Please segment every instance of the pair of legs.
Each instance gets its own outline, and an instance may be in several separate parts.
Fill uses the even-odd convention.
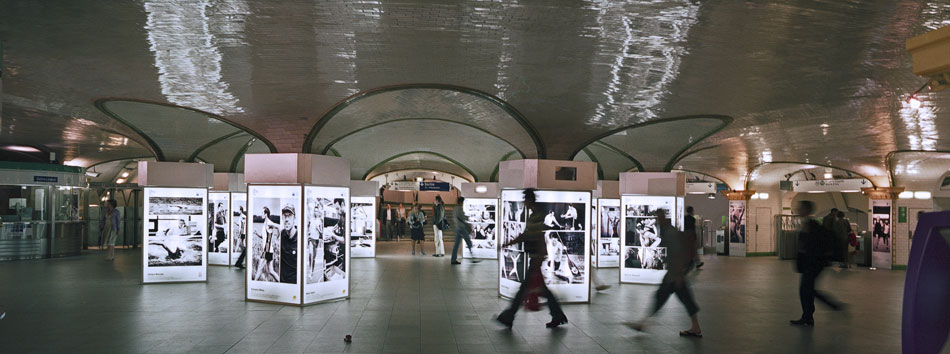
[[[443,235],[442,230],[439,229],[438,226],[433,225],[434,235],[434,239],[435,251],[433,255],[438,257],[440,256],[444,256],[445,252],[443,240]]]
[[[114,260],[115,256],[115,243],[117,235],[115,230],[108,230],[103,242],[103,246],[107,248],[107,253],[106,260],[110,261]]]
[[[842,306],[826,295],[815,289],[816,281],[822,270],[822,267],[816,265],[815,269],[808,270],[802,273],[799,291],[800,299],[802,310],[802,315],[800,319],[796,321],[792,321],[792,324],[812,325],[814,320],[813,315],[815,311],[815,297],[833,309],[838,311]]]
[[[241,252],[235,263],[235,266],[242,269],[244,268],[244,261],[246,253],[246,247],[244,247]]]
[[[415,255],[416,251],[416,245],[419,245],[420,250],[422,255],[426,255],[424,251],[424,236],[421,240],[415,239],[414,238],[411,242],[412,248],[412,255]],[[421,233],[421,229],[419,232]]]
[[[541,260],[536,257],[532,257],[525,278],[509,307],[498,316],[497,320],[508,327],[511,328],[515,315],[524,301],[530,286],[529,280],[540,276],[541,270]],[[557,299],[545,285],[542,276],[542,280],[538,286],[539,296],[546,298],[549,311],[552,317],[552,321],[547,324],[547,327],[555,327],[568,322],[566,317]]]
[[[472,242],[469,235],[466,231],[456,229],[456,236],[454,244],[451,259],[451,263],[455,264],[459,263],[457,253],[458,255],[459,247],[463,240],[466,244],[471,254],[472,251]]]
[[[662,282],[655,294],[653,306],[649,314],[640,322],[633,325],[634,330],[642,331],[648,319],[652,318],[665,304],[672,294],[675,294],[679,300],[686,308],[691,320],[691,326],[689,330],[680,332],[681,335],[701,337],[701,329],[698,320],[698,315],[699,310],[698,306],[695,302],[692,292],[685,280],[685,276],[677,283],[674,276],[668,272]]]

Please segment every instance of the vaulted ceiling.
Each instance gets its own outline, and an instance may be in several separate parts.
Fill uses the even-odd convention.
[[[68,164],[88,167],[105,162],[144,157],[214,163],[216,171],[241,171],[243,154],[250,152],[303,152],[343,156],[350,161],[354,180],[406,168],[441,170],[479,180],[493,180],[498,161],[523,157],[598,161],[603,179],[626,171],[686,170],[718,178],[738,189],[764,164],[778,163],[827,166],[865,176],[878,185],[898,184],[910,166],[943,166],[950,148],[947,92],[922,92],[920,109],[903,101],[925,81],[913,75],[904,40],[950,22],[950,1],[713,1],[675,0],[526,2],[522,1],[166,0],[48,2],[27,0],[5,0],[0,15],[2,54],[2,109],[0,116],[0,145],[28,145],[56,153]]]

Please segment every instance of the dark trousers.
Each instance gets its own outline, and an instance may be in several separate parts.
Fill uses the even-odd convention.
[[[467,232],[459,230],[456,230],[456,236],[455,241],[453,247],[451,259],[452,263],[457,261],[457,255],[459,247],[463,239],[467,246],[471,250],[472,246],[472,242]]]
[[[815,297],[832,308],[836,309],[840,306],[829,297],[815,289],[816,281],[823,267],[815,267],[816,269],[809,270],[805,272],[801,273],[801,279],[799,291],[800,299],[802,310],[802,315],[801,319],[810,321],[813,320],[813,315],[815,311]]]
[[[540,274],[541,259],[536,261],[532,260],[529,265],[525,278],[510,305],[500,316],[501,317],[512,319],[524,301],[527,291],[531,290],[529,287],[528,280],[533,278],[536,274]],[[556,297],[550,291],[543,282],[540,285],[540,291],[539,295],[547,299],[547,304],[552,318],[556,318],[564,316],[562,309]]]
[[[244,265],[244,261],[246,253],[246,247],[244,247],[241,252],[234,265],[243,267]]]
[[[690,288],[684,279],[681,287],[677,288],[672,275],[668,272],[664,278],[659,288],[655,293],[654,304],[651,312],[651,316],[657,312],[665,304],[672,294],[675,294],[680,301],[686,308],[689,315],[692,316],[699,311],[698,305],[696,303]]]

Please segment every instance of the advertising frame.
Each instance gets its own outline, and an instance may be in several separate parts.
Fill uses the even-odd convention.
[[[747,227],[747,221],[748,207],[747,200],[729,200],[729,204],[727,216],[728,220],[728,228],[727,233],[728,241],[729,256],[737,256],[742,257],[746,256],[748,236]]]
[[[678,214],[677,197],[669,196],[621,195],[621,213],[623,220],[620,224],[620,243],[623,248],[621,253],[619,279],[620,283],[641,284],[660,284],[666,273],[665,253],[667,248],[659,246],[662,237],[655,215],[656,211],[660,209],[666,209],[673,225],[677,225]],[[628,238],[628,231],[636,234],[636,238]],[[628,230],[629,224],[633,224],[634,230]]]
[[[207,201],[209,212],[208,218],[209,218],[206,237],[208,252],[208,264],[212,266],[230,266],[234,257],[231,236],[232,232],[231,222],[233,205],[231,202],[231,192],[209,191]],[[213,252],[213,247],[210,246],[212,236],[217,237],[216,225],[218,221],[215,203],[222,201],[211,196],[224,196],[225,210],[225,216],[223,232],[224,234],[224,239],[220,244],[226,243],[227,251],[223,254],[220,252]],[[210,213],[213,209],[214,213]]]
[[[570,209],[574,209],[571,228],[545,230],[547,249],[564,250],[560,262],[554,261],[549,254],[542,269],[547,287],[563,303],[589,303],[591,290],[590,231],[592,192],[585,191],[536,190],[536,204],[550,208],[555,223],[560,227],[566,227],[566,220],[564,225],[556,221],[571,212],[566,212],[560,216],[554,215],[565,205]],[[501,224],[499,239],[499,297],[512,298],[521,286],[521,281],[505,277],[506,269],[509,276],[513,274],[518,279],[524,279],[529,263],[526,252],[519,250],[520,245],[502,248],[501,245],[520,234],[527,220],[527,212],[523,208],[523,189],[504,189],[501,193],[500,204],[501,214],[497,216]],[[583,277],[581,282],[576,284],[552,283],[552,275],[557,277],[559,282],[565,274],[577,275],[571,270],[583,266]],[[506,251],[513,254],[511,267],[507,266]],[[582,216],[584,220],[579,225],[575,222]],[[557,267],[561,265],[568,265],[563,270]],[[575,239],[582,232],[583,239]],[[582,252],[582,254],[568,252],[571,250]],[[577,214],[578,210],[583,210],[584,214]],[[582,256],[582,259],[575,261],[577,256]],[[578,225],[583,230],[575,230]],[[558,242],[553,244],[555,237]],[[571,283],[575,280],[568,278]]]
[[[871,266],[876,268],[891,269],[892,267],[893,239],[894,221],[892,217],[893,209],[893,204],[892,200],[886,199],[871,200],[871,212],[869,216],[870,221],[869,226],[871,233],[870,247],[871,249]]]
[[[350,231],[350,238],[349,245],[351,258],[375,258],[376,254],[376,242],[379,232],[376,221],[377,219],[377,198],[372,196],[350,196]],[[357,227],[356,219],[356,204],[365,205],[367,204],[371,206],[366,222],[370,223],[370,233],[369,244],[368,250],[364,250],[354,244],[355,240],[355,236],[366,236],[364,235],[353,235],[353,228]],[[367,251],[365,252],[357,252],[359,251]]]
[[[246,237],[245,246],[248,250],[245,260],[246,265],[245,280],[245,297],[246,301],[303,306],[303,288],[301,272],[301,258],[300,253],[302,237],[299,232],[302,228],[303,218],[297,217],[303,204],[303,186],[298,184],[249,184],[247,191],[247,206],[246,210],[249,216],[245,232]],[[254,240],[258,237],[252,232],[257,223],[255,219],[257,215],[255,209],[259,199],[278,199],[277,208],[283,208],[282,204],[292,201],[296,201],[295,219],[294,226],[298,229],[295,254],[296,271],[294,284],[287,284],[276,281],[264,281],[251,279],[259,272],[257,263],[260,259],[257,254]],[[261,220],[262,227],[269,240],[273,240],[269,223],[274,223],[272,217]],[[259,197],[255,196],[255,191],[268,189],[275,190],[284,190],[280,193],[268,193]],[[260,251],[262,255],[266,252],[267,244],[266,240]],[[283,222],[278,218],[277,226],[272,226],[276,228]],[[271,260],[265,260],[265,262],[273,262],[273,255]],[[277,277],[273,272],[268,272],[272,276]],[[264,267],[268,267],[267,263],[262,263]],[[252,293],[253,290],[261,294]],[[296,196],[291,194],[296,191]],[[289,196],[283,193],[291,193]]]
[[[350,226],[344,224],[341,228],[344,234],[342,247],[337,247],[337,251],[342,250],[344,254],[344,268],[342,272],[345,278],[345,282],[335,280],[323,282],[308,283],[302,279],[301,286],[301,295],[302,305],[309,305],[346,299],[350,298],[350,293],[352,276],[351,267],[350,232]],[[303,184],[303,204],[306,208],[311,198],[307,191],[326,190],[335,190],[334,194],[343,191],[342,195],[332,195],[335,204],[336,199],[340,199],[346,204],[339,210],[347,213],[351,212],[351,192],[349,187],[339,186]],[[330,295],[311,299],[307,296],[316,295],[318,290],[329,291],[341,291],[341,295],[337,296]],[[306,250],[310,250],[309,243],[309,226],[304,236],[300,238],[300,242],[308,242],[307,247],[304,252],[299,253],[299,259],[303,259],[307,254]],[[350,222],[350,215],[345,215],[341,218],[336,219]],[[303,220],[308,222],[308,214],[304,214]],[[321,194],[322,199],[328,199],[325,194]],[[324,247],[324,257],[328,253]],[[308,275],[305,271],[300,275]]]
[[[484,230],[488,226],[472,225],[472,222],[469,223],[472,228],[472,233],[470,237],[472,241],[474,254],[469,251],[467,247],[462,247],[462,254],[463,258],[491,259],[498,259],[500,250],[499,233],[500,199],[496,198],[483,198],[471,197],[466,199],[462,208],[467,208],[471,205],[488,206],[493,206],[495,215],[492,221],[492,230],[490,238],[485,240],[476,238],[477,230]],[[494,242],[494,247],[478,247],[484,245],[489,245]],[[490,211],[486,208],[482,212]],[[473,217],[469,214],[469,221]]]
[[[183,187],[144,187],[143,192],[143,239],[142,284],[207,282],[208,255],[206,229],[208,192],[207,188]],[[158,245],[167,253],[164,260],[171,263],[184,263],[200,255],[200,264],[178,265],[149,265],[149,263],[163,262],[157,257],[150,257],[150,251],[158,251]],[[173,204],[182,202],[185,198],[198,200],[197,208]],[[163,225],[168,227],[162,237],[158,235]],[[174,253],[169,247],[169,240],[176,247]],[[199,245],[200,251],[194,254],[195,244]],[[191,229],[205,232],[198,234],[192,234]],[[178,213],[173,212],[172,208],[177,208]],[[184,235],[188,239],[178,239]],[[169,233],[180,233],[177,235],[169,235]],[[182,229],[187,234],[181,235]],[[163,238],[163,241],[153,240]]]
[[[595,241],[595,247],[597,251],[595,255],[596,268],[620,268],[620,263],[622,250],[621,225],[624,221],[621,205],[621,200],[618,198],[599,198],[597,205],[597,224],[596,237],[592,237]],[[609,214],[604,213],[606,208],[616,208],[618,219],[616,223],[616,237],[607,237],[610,238],[616,238],[616,244],[611,240],[604,242],[603,238],[605,227],[609,230],[612,226],[609,222]],[[603,245],[609,242],[608,251],[613,246],[617,247],[617,255],[604,254]]]

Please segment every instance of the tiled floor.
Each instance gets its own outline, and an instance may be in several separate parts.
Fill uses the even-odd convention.
[[[408,256],[408,243],[380,243],[380,256],[374,259],[353,259],[352,299],[302,308],[244,302],[242,270],[211,266],[208,284],[141,285],[141,254],[135,250],[121,251],[115,263],[104,262],[96,250],[75,258],[0,263],[0,303],[9,313],[0,323],[0,353],[324,353],[358,352],[501,353],[898,353],[900,349],[900,314],[904,271],[858,269],[826,272],[818,285],[851,304],[847,313],[833,313],[819,306],[814,329],[790,327],[786,321],[800,315],[797,294],[798,275],[792,272],[792,262],[773,258],[735,258],[708,256],[694,283],[705,338],[697,339],[680,338],[676,331],[689,327],[685,311],[675,298],[662,310],[648,334],[633,333],[622,322],[639,318],[648,307],[655,286],[620,285],[594,297],[591,304],[565,306],[570,325],[554,330],[546,329],[547,313],[520,313],[513,331],[508,331],[491,320],[507,302],[497,297],[496,261],[450,266],[447,258]],[[618,279],[617,269],[600,269],[596,274],[603,279]],[[353,334],[353,343],[343,343],[345,334]]]

